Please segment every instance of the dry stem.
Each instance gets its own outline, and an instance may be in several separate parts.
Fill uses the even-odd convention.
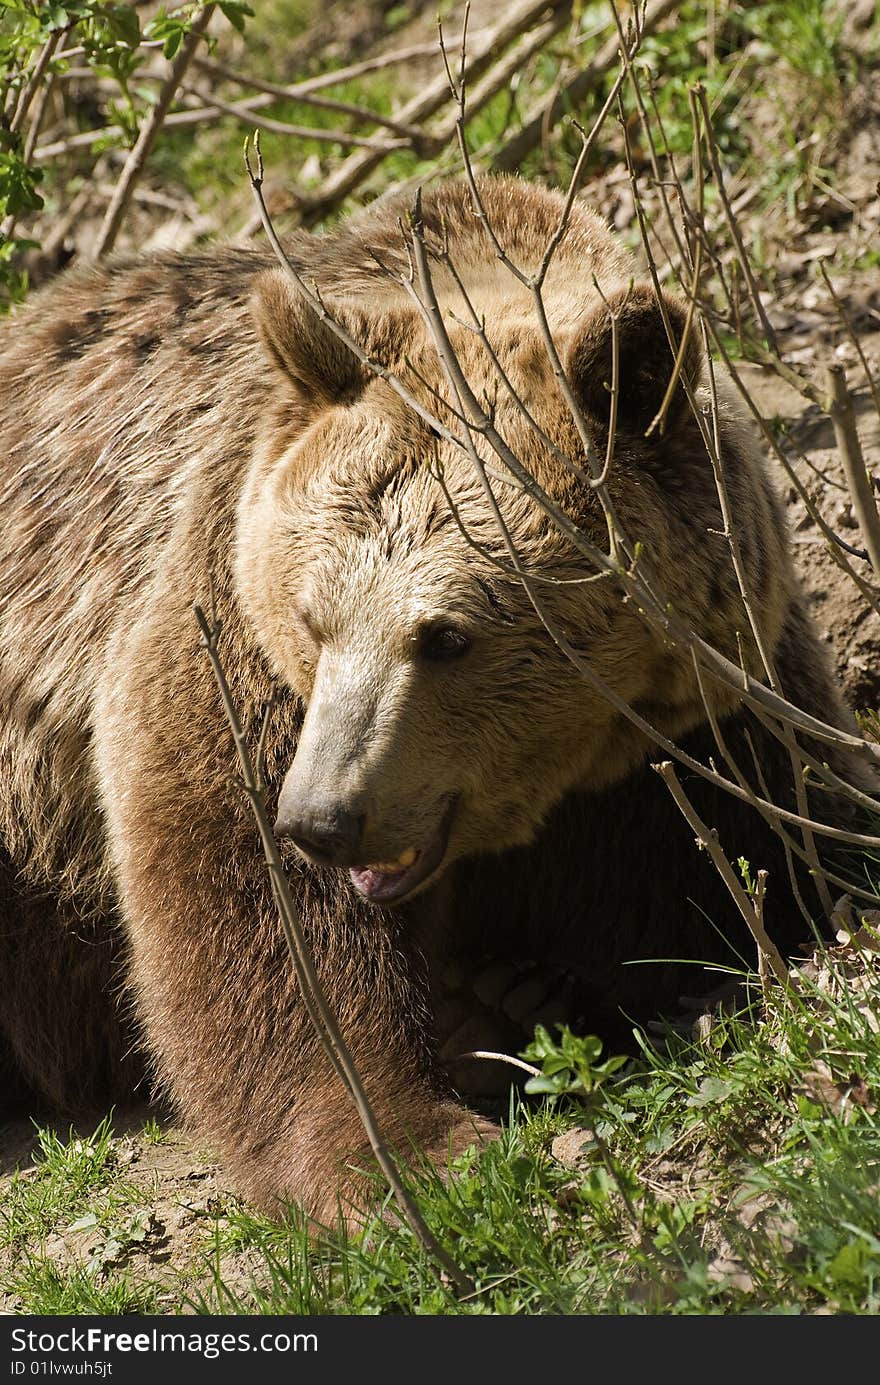
[[[196,16],[186,37],[172,63],[169,75],[157,98],[145,119],[136,142],[130,153],[120,176],[113,199],[108,207],[93,250],[93,258],[100,259],[112,249],[131,199],[134,187],[141,174],[164,122],[170,105],[199,43],[213,15],[215,5],[207,4]]]
[[[846,384],[845,372],[841,365],[829,365],[826,378],[829,394],[826,411],[831,419],[854,509],[876,578],[880,581],[880,522],[859,440],[852,403]]]
[[[766,871],[758,871],[756,891],[752,899],[743,887],[721,848],[716,830],[708,827],[701,820],[678,780],[673,764],[668,760],[652,766],[664,781],[683,815],[696,834],[697,844],[708,852],[755,941],[758,949],[758,968],[766,998],[771,973],[784,986],[788,980],[788,970],[778,950],[766,932],[763,920],[764,888],[766,880]]]

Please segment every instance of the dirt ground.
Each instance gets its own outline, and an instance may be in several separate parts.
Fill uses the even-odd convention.
[[[177,1314],[187,1311],[186,1295],[204,1290],[211,1278],[207,1263],[217,1264],[216,1233],[226,1222],[226,1214],[237,1206],[216,1164],[184,1136],[180,1130],[143,1104],[112,1116],[114,1136],[107,1174],[115,1205],[108,1215],[103,1196],[83,1197],[82,1205],[100,1210],[97,1220],[79,1207],[73,1217],[64,1217],[41,1238],[29,1241],[28,1251],[64,1270],[82,1266],[88,1273],[126,1271],[134,1281],[160,1282],[157,1309]],[[0,1208],[16,1168],[21,1179],[39,1178],[34,1156],[39,1156],[39,1146],[32,1122],[17,1120],[0,1125]],[[21,1300],[7,1286],[20,1261],[20,1246],[0,1250],[0,1314],[20,1312]],[[220,1255],[223,1281],[233,1293],[246,1287],[253,1277],[248,1253],[229,1250]],[[72,1131],[68,1125],[55,1126],[59,1138],[90,1139],[96,1123],[85,1121]]]
[[[787,497],[795,564],[809,596],[812,614],[827,643],[848,702],[856,712],[880,708],[880,617],[834,560],[822,534],[791,482],[782,480],[782,488]],[[766,371],[744,368],[743,375],[766,418],[785,420],[790,441],[787,449],[796,472],[823,517],[850,545],[860,546],[858,527],[852,512],[830,421],[790,386]],[[868,389],[854,392],[853,399],[864,456],[869,472],[880,482],[880,421]],[[880,378],[880,331],[863,336],[859,343]],[[869,574],[866,562],[854,557],[849,560],[862,578]]]

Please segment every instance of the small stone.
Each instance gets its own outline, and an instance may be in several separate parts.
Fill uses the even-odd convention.
[[[587,1160],[589,1153],[594,1146],[594,1136],[592,1130],[585,1128],[576,1128],[565,1132],[554,1139],[551,1146],[552,1157],[565,1168],[576,1168],[582,1166]]]

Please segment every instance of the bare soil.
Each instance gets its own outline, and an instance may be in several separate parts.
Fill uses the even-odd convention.
[[[186,1312],[186,1294],[209,1280],[207,1261],[215,1259],[214,1236],[224,1211],[236,1205],[217,1166],[171,1123],[163,1123],[160,1141],[144,1131],[147,1120],[156,1116],[147,1106],[138,1106],[113,1117],[114,1138],[107,1176],[119,1195],[117,1208],[110,1216],[100,1215],[100,1224],[87,1226],[89,1204],[98,1209],[104,1199],[99,1185],[72,1217],[65,1217],[36,1244],[30,1240],[26,1252],[18,1245],[0,1250],[0,1312],[19,1312],[22,1303],[14,1292],[3,1286],[13,1283],[23,1252],[49,1260],[62,1271],[78,1266],[99,1275],[108,1269],[129,1271],[134,1281],[158,1281],[167,1287],[159,1294],[159,1305],[172,1313]],[[38,1179],[39,1146],[32,1122],[17,1120],[0,1125],[0,1205],[16,1168],[24,1179]],[[221,1256],[223,1280],[233,1289],[249,1281],[247,1256],[230,1253]],[[85,1123],[72,1129],[66,1124],[54,1128],[61,1139],[91,1137],[95,1123]]]

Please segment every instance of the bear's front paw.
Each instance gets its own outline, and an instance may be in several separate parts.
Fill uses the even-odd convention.
[[[345,1138],[340,1130],[308,1129],[302,1120],[278,1166],[270,1161],[248,1169],[248,1175],[238,1178],[241,1191],[263,1209],[282,1217],[293,1207],[295,1217],[304,1213],[312,1235],[341,1224],[354,1233],[368,1223],[387,1192],[387,1184],[366,1137],[351,1124],[351,1114],[346,1110]],[[411,1092],[401,1095],[400,1110],[377,1112],[383,1137],[395,1166],[405,1178],[408,1167],[416,1170],[430,1163],[444,1180],[450,1176],[450,1163],[471,1148],[478,1148],[501,1133],[497,1125],[453,1101],[443,1100],[413,1105]],[[323,1133],[323,1144],[316,1138]]]
[[[551,1029],[555,1024],[571,1023],[575,1013],[575,979],[563,966],[496,961],[469,974],[460,962],[449,967],[443,979],[445,988],[435,1008],[440,1039],[439,1058],[449,1078],[465,1099],[505,1098],[512,1083],[525,1080],[525,1073],[503,1058],[516,1056],[530,1041],[538,1022]]]

